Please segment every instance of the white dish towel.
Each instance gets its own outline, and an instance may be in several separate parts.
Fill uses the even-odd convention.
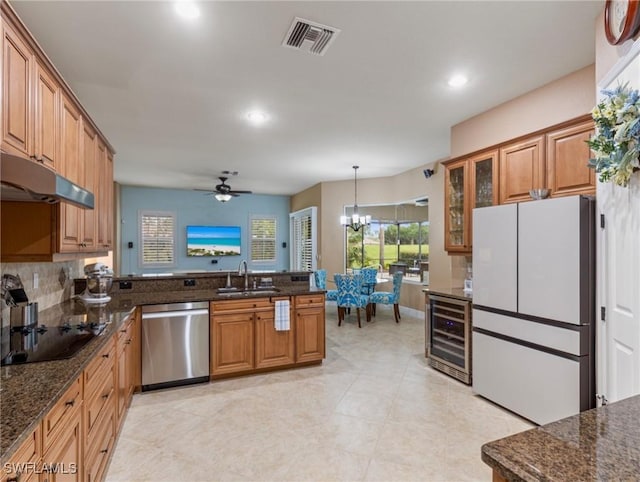
[[[275,300],[275,331],[286,331],[290,330],[290,300]]]

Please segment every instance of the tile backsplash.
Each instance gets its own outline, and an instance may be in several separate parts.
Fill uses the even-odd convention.
[[[8,274],[17,275],[21,278],[26,293],[30,301],[37,301],[39,312],[68,299],[73,295],[73,279],[84,275],[83,270],[85,259],[71,261],[46,263],[0,263],[0,275]],[[9,325],[9,309],[4,300],[0,300],[2,304],[2,325]],[[34,273],[38,278],[38,289],[34,288]]]

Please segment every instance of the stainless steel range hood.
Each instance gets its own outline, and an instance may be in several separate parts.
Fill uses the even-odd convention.
[[[0,182],[1,186],[0,197],[1,201],[24,201],[52,203],[63,202],[69,203],[84,209],[94,209],[94,194],[53,171],[43,165],[25,158],[0,151]]]

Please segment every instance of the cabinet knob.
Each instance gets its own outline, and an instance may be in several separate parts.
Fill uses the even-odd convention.
[[[102,399],[106,400],[107,398],[108,400],[109,394],[109,393],[102,395]]]
[[[72,400],[65,402],[65,405],[71,407],[73,407],[75,403],[75,399],[73,400]]]

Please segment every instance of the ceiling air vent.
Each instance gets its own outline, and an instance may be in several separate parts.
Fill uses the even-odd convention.
[[[296,17],[293,22],[283,42],[283,46],[292,48],[318,55],[324,55],[327,49],[334,39],[339,34],[340,30],[329,26],[323,25]]]

